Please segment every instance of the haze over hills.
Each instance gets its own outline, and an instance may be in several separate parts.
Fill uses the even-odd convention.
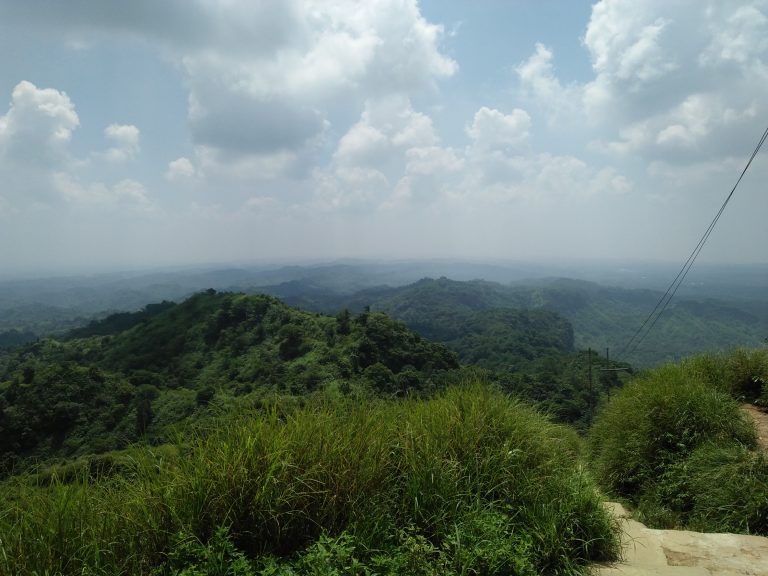
[[[120,273],[61,278],[21,279],[0,283],[0,332],[9,344],[41,335],[60,333],[111,312],[137,310],[152,302],[178,301],[200,290],[211,289],[273,294],[293,306],[333,314],[346,307],[356,313],[368,305],[401,320],[426,337],[447,341],[456,335],[441,334],[440,319],[452,317],[452,321],[472,323],[471,314],[494,309],[544,309],[559,313],[573,325],[575,347],[620,352],[665,290],[672,267],[640,264],[631,269],[608,264],[558,265],[437,261],[387,262],[347,261],[312,265],[230,267]],[[643,367],[700,351],[759,345],[768,333],[768,266],[705,266],[693,272],[651,334],[634,354],[623,354],[621,359]]]

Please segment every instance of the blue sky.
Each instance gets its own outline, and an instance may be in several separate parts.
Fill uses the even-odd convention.
[[[0,268],[6,272],[112,269],[249,260],[436,257],[529,260],[601,259],[685,261],[729,190],[768,122],[768,0],[617,0],[585,1],[311,0],[18,1],[0,0]],[[757,159],[701,256],[711,261],[766,262],[768,150]]]

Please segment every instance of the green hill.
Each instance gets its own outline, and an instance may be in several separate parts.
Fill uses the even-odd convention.
[[[427,337],[448,343],[454,340],[461,324],[478,311],[496,309],[543,310],[555,313],[573,326],[573,346],[577,349],[610,350],[613,355],[623,354],[619,359],[639,367],[648,367],[695,353],[726,350],[741,346],[758,346],[768,332],[768,303],[755,301],[676,298],[658,322],[651,335],[635,350],[623,350],[662,295],[652,290],[611,287],[585,281],[557,278],[506,285],[478,280],[462,282],[441,278],[423,280],[406,286],[363,290],[352,295],[340,295],[311,285],[303,292],[301,282],[262,288],[267,292],[282,297],[292,305],[329,312],[343,308],[357,310],[366,305],[385,312]],[[452,344],[454,350],[462,354],[464,349]]]
[[[199,418],[211,411],[237,402],[254,402],[268,395],[302,395],[323,388],[333,388],[345,393],[396,394],[433,388],[436,375],[458,368],[457,358],[442,345],[429,342],[381,313],[342,314],[332,317],[296,310],[271,297],[209,291],[196,295],[179,304],[163,303],[133,314],[117,314],[75,332],[65,340],[46,339],[23,347],[0,362],[0,468],[6,468],[30,458],[67,457],[119,448],[142,437],[154,442],[164,440],[171,426]]]

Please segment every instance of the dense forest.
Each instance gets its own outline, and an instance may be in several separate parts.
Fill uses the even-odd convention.
[[[343,393],[401,394],[407,391],[418,393],[436,385],[442,373],[460,368],[455,355],[442,345],[429,342],[383,314],[364,312],[354,316],[347,312],[326,316],[293,310],[272,297],[210,292],[199,293],[178,305],[168,302],[148,306],[137,313],[118,313],[71,332],[65,339],[42,339],[6,356],[0,368],[0,465],[5,469],[29,457],[71,456],[123,447],[142,437],[156,442],[166,437],[169,427],[240,397],[255,401],[269,394],[301,396],[321,388],[336,387]]]
[[[661,294],[652,290],[611,287],[583,281],[559,278],[508,285],[480,280],[458,282],[445,278],[421,280],[415,283],[395,288],[373,288],[345,295],[295,281],[260,289],[284,299],[287,303],[307,309],[327,312],[343,306],[353,310],[366,306],[386,312],[428,338],[444,341],[456,338],[455,333],[442,332],[452,316],[457,315],[454,326],[462,326],[465,319],[483,311],[487,314],[506,309],[556,312],[573,326],[573,342],[578,349],[613,350],[615,354],[622,353],[620,359],[639,367],[649,367],[665,361],[673,361],[698,352],[724,350],[737,345],[758,346],[768,331],[768,302],[752,300],[734,300],[727,302],[711,298],[676,300],[655,326],[654,337],[635,350],[623,349],[650,310],[654,308]]]
[[[179,304],[165,302],[149,305],[136,312],[115,313],[56,338],[44,338],[7,353],[0,363],[0,463],[6,471],[26,461],[75,456],[121,448],[140,439],[155,443],[167,440],[179,425],[197,421],[233,405],[255,405],[272,396],[302,397],[317,390],[334,390],[343,395],[397,396],[430,393],[465,379],[468,374],[479,376],[531,402],[560,421],[585,429],[601,396],[620,384],[619,373],[600,371],[607,364],[597,354],[574,350],[572,326],[552,311],[499,308],[474,311],[422,311],[432,321],[421,329],[443,343],[434,343],[381,312],[364,309],[355,315],[345,309],[332,316],[296,310],[269,296],[207,291],[197,294]]]

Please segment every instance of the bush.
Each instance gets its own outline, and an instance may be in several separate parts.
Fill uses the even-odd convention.
[[[590,453],[598,479],[606,489],[635,503],[643,520],[658,527],[685,526],[703,530],[728,530],[766,533],[768,527],[757,519],[766,516],[768,501],[765,459],[755,454],[756,434],[753,423],[739,408],[739,404],[723,390],[724,378],[732,378],[738,357],[723,367],[707,356],[685,362],[682,366],[663,366],[634,381],[612,397],[599,414],[589,435]]]
[[[429,401],[410,399],[387,403],[319,399],[290,411],[266,410],[233,421],[197,439],[184,456],[145,467],[132,477],[38,488],[20,481],[7,488],[0,515],[0,573],[27,574],[136,573],[177,574],[183,554],[190,555],[189,575],[224,553],[246,575],[245,558],[265,574],[378,573],[444,574],[581,574],[588,562],[614,558],[618,547],[611,519],[602,507],[598,494],[577,461],[578,443],[573,433],[551,423],[531,409],[481,385],[452,389]]]
[[[687,524],[694,529],[722,532],[732,532],[768,535],[768,459],[762,454],[748,450],[742,446],[735,445],[726,447],[708,444],[698,448],[677,472],[685,483],[688,493],[695,495],[687,515]]]
[[[684,371],[692,377],[714,386],[741,401],[755,402],[768,393],[768,349],[738,349],[726,354],[705,354],[686,359],[681,365]]]

